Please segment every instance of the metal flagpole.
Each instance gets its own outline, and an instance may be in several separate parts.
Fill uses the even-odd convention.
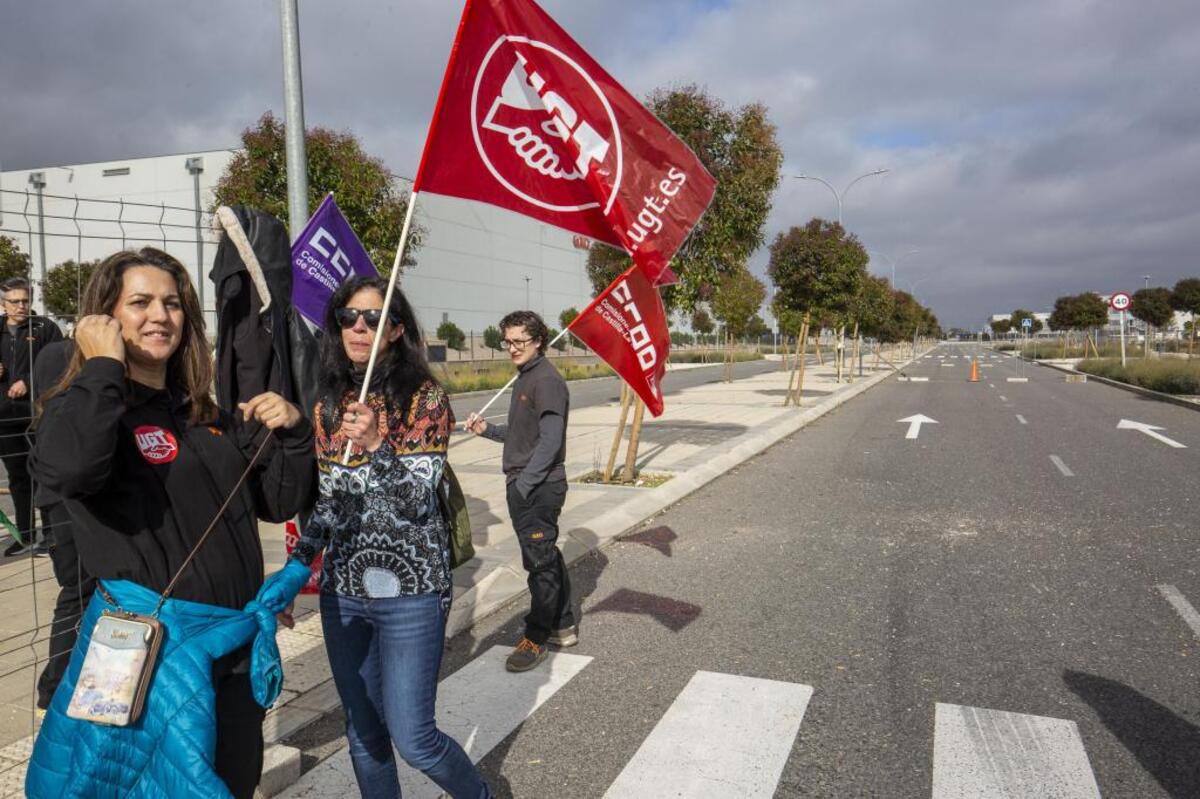
[[[378,353],[381,335],[385,327],[384,321],[388,319],[388,311],[394,292],[417,200],[418,194],[414,191],[410,196],[402,228],[400,240],[397,247],[383,303],[383,316],[375,331],[371,351],[358,401],[361,405],[365,402]],[[342,464],[348,464],[354,442],[347,442]]]

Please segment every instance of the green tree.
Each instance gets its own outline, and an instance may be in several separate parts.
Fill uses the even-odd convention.
[[[860,289],[866,277],[867,253],[855,237],[847,234],[841,224],[815,218],[803,227],[793,227],[785,233],[780,233],[771,245],[768,272],[777,289],[776,301],[782,308],[812,315],[818,320],[844,325],[851,315]]]
[[[746,333],[747,336],[760,341],[764,336],[772,335],[772,331],[760,314],[755,313],[747,326]]]
[[[558,319],[563,329],[568,329],[570,326],[579,315],[578,309],[574,307],[569,307],[560,313]],[[568,332],[564,340],[564,344],[568,340],[578,343],[578,340],[572,333]]]
[[[28,278],[31,272],[32,261],[29,255],[21,251],[19,245],[16,240],[5,236],[0,236],[0,282],[19,276]]]
[[[1010,320],[1011,329],[1018,332],[1023,332],[1023,327],[1022,320],[1026,318],[1030,318],[1032,326],[1028,329],[1031,335],[1036,333],[1043,329],[1043,323],[1037,318],[1033,312],[1023,309],[1015,309],[1010,316]]]
[[[561,352],[565,350],[567,345],[567,335],[555,340],[559,333],[558,329],[552,328],[548,329],[549,340],[553,348],[558,351]]]
[[[759,310],[766,295],[766,289],[762,282],[743,267],[735,272],[724,275],[718,284],[711,303],[714,316],[724,324],[730,336],[738,338],[749,334],[748,328],[752,320]]]
[[[328,192],[333,192],[339,206],[381,274],[389,275],[409,198],[399,190],[396,176],[379,159],[366,154],[353,134],[318,127],[307,130],[305,135],[308,181],[308,208],[314,211]],[[242,132],[242,150],[233,157],[214,190],[215,205],[239,204],[262,209],[289,225],[284,123],[267,111],[256,124]],[[415,264],[413,256],[420,244],[423,231],[415,225],[411,228],[403,266]]]
[[[894,302],[894,296],[887,278],[866,275],[852,304],[852,314],[863,335],[870,337],[878,337],[878,333],[891,314]]]
[[[99,264],[99,260],[86,261],[81,264],[69,260],[55,266],[48,271],[42,291],[44,303],[47,310],[56,315],[66,317],[74,317],[78,314],[79,302],[84,288],[88,283],[95,268]]]
[[[460,351],[464,349],[466,336],[464,332],[454,323],[450,321],[445,321],[439,325],[436,331],[437,338],[443,340],[450,349]]]
[[[1152,287],[1138,290],[1133,294],[1129,310],[1132,315],[1147,325],[1144,354],[1148,358],[1149,344],[1152,333],[1151,328],[1161,328],[1167,326],[1173,320],[1172,295],[1171,290],[1161,287]]]
[[[1200,278],[1186,278],[1177,282],[1172,290],[1171,303],[1174,309],[1191,315],[1191,327],[1186,329],[1189,334],[1189,343],[1188,348],[1189,360],[1192,356],[1196,336],[1195,325],[1196,316],[1200,311]]]
[[[663,290],[663,299],[668,311],[678,308],[691,312],[707,297],[722,275],[738,270],[764,242],[764,229],[784,156],[765,106],[756,102],[731,110],[699,86],[691,85],[673,89],[659,89],[649,96],[645,105],[694,151],[718,183],[712,204],[671,262],[680,282]],[[610,247],[596,246],[589,252],[588,273],[597,294],[631,263],[626,254]]]
[[[1012,329],[1011,319],[1001,319],[989,322],[989,325],[992,329],[994,335],[998,337],[1007,335]]]
[[[715,330],[715,325],[708,311],[702,308],[698,308],[693,312],[690,322],[692,329],[701,337],[709,335]]]
[[[502,347],[501,342],[503,337],[501,332],[497,326],[489,326],[482,333],[485,346],[492,350],[499,351]]]

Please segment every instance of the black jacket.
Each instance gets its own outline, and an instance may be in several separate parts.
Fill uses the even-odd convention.
[[[234,206],[230,209],[250,245],[255,264],[246,263],[227,230],[218,246],[210,276],[216,288],[217,333],[216,344],[217,401],[220,407],[232,413],[237,404],[267,390],[275,391],[300,407],[309,416],[316,400],[316,340],[291,304],[292,278],[291,248],[286,228],[278,219],[260,210]],[[264,301],[247,266],[261,275],[271,299],[264,312]],[[224,223],[226,218],[218,211],[218,218]]]
[[[70,516],[83,569],[99,579],[127,579],[161,592],[186,558],[245,469],[263,434],[261,426],[224,413],[211,425],[190,425],[187,401],[126,380],[123,363],[101,357],[89,359],[70,387],[47,403],[30,460],[31,473],[48,490],[61,497]],[[256,517],[280,523],[311,505],[315,498],[316,469],[311,425],[304,419],[294,430],[280,430],[179,582],[173,597],[240,609],[254,597],[263,580],[264,567]]]
[[[31,414],[30,393],[20,399],[10,400],[6,394],[13,383],[23,380],[28,388],[32,385],[30,378],[33,364],[40,350],[49,343],[62,340],[63,336],[57,325],[50,319],[39,316],[31,316],[24,325],[18,328],[18,336],[13,336],[7,321],[7,316],[0,316],[0,362],[3,366],[3,373],[0,377],[0,419],[28,419]],[[49,387],[37,385],[35,389],[39,394]]]

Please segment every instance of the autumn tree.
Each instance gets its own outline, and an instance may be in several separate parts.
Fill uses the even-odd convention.
[[[48,271],[42,292],[45,307],[50,312],[61,317],[74,317],[78,315],[80,298],[99,260],[86,261],[80,264],[73,260],[68,260],[55,266]]]
[[[732,110],[697,85],[671,89],[658,89],[644,104],[695,152],[701,162],[716,180],[716,193],[710,206],[670,264],[680,282],[663,290],[664,304],[668,311],[678,308],[687,311],[695,310],[724,274],[736,272],[764,242],[764,229],[784,157],[765,106],[756,102]],[[595,292],[599,293],[632,263],[625,253],[607,246],[594,246],[589,253],[587,270]]]
[[[366,153],[354,134],[317,127],[305,131],[308,184],[307,206],[315,211],[326,194],[333,192],[340,208],[381,274],[389,276],[409,198],[400,191],[396,177],[381,160]],[[214,190],[215,205],[243,205],[257,208],[273,215],[289,226],[284,123],[268,111],[256,124],[242,132],[242,148],[230,162]],[[411,266],[423,233],[415,224],[411,229],[403,266]]]

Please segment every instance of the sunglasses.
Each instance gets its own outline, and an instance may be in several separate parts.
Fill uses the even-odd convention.
[[[340,308],[335,311],[335,319],[343,329],[349,329],[354,327],[361,315],[369,329],[374,330],[378,327],[383,316],[383,309],[370,309]]]

